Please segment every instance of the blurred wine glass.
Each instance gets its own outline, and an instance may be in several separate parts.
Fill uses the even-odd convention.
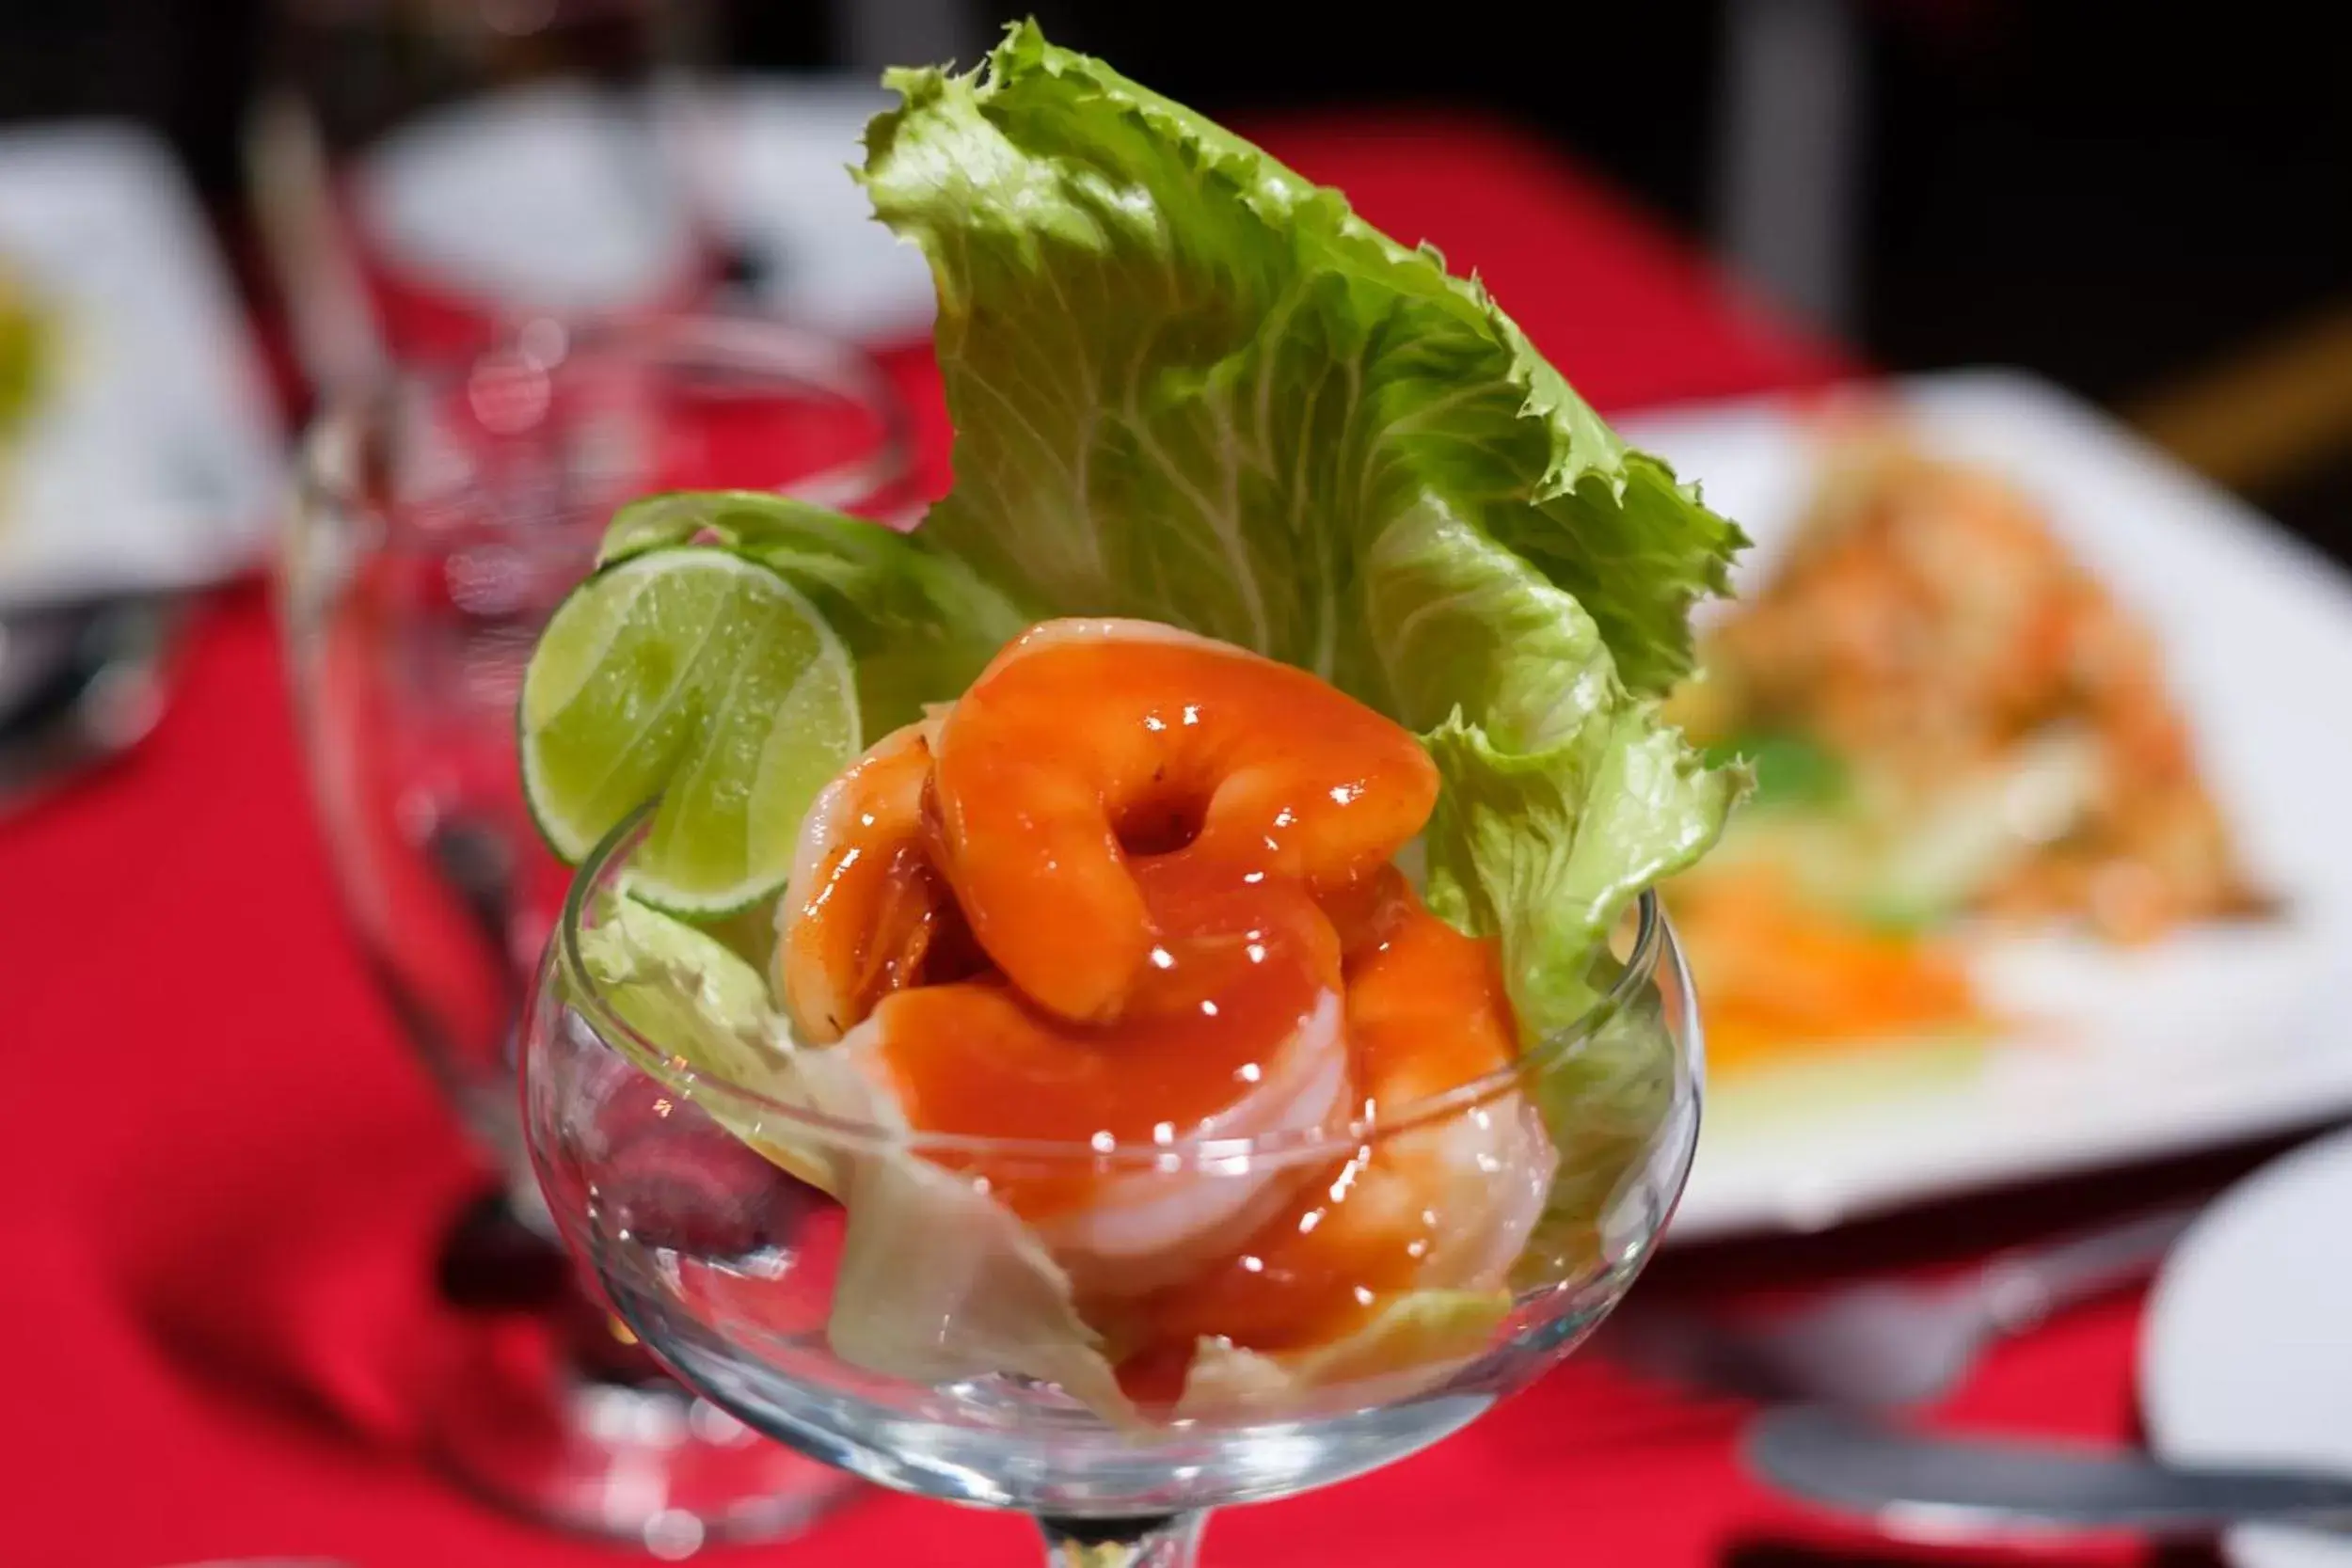
[[[699,85],[707,58],[707,13],[700,0],[279,0],[265,90],[246,130],[252,192],[300,356],[316,390],[363,385],[384,366],[448,356],[545,313],[575,322],[679,309],[703,299],[731,266],[710,214],[715,150]]]
[[[461,1223],[442,1265],[445,1292],[496,1315],[528,1307],[554,1353],[509,1387],[471,1380],[418,1392],[441,1456],[475,1486],[534,1515],[675,1548],[710,1536],[772,1533],[807,1518],[839,1490],[828,1473],[749,1441],[735,1421],[678,1390],[576,1292],[550,1247],[518,1131],[513,1041],[526,978],[559,909],[566,875],[533,832],[518,784],[513,709],[529,650],[557,601],[590,570],[601,528],[622,500],[667,489],[714,486],[784,491],[880,517],[904,510],[911,462],[906,420],[881,373],[863,355],[773,322],[706,314],[570,327],[542,316],[484,350],[336,395],[310,432],[281,565],[282,621],[316,804],[358,941],[412,1042],[506,1182],[511,1199]]]

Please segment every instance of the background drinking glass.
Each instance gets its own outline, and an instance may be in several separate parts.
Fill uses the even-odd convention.
[[[562,1234],[630,1328],[705,1396],[779,1441],[905,1492],[1036,1514],[1059,1562],[1110,1568],[1179,1568],[1191,1561],[1203,1510],[1289,1496],[1385,1465],[1456,1432],[1563,1357],[1617,1304],[1647,1259],[1683,1185],[1696,1142],[1701,1048],[1689,978],[1655,899],[1645,895],[1600,1002],[1581,1024],[1541,1043],[1513,1067],[1335,1135],[1216,1138],[1120,1147],[929,1134],[861,1125],[681,1068],[696,1043],[644,1036],[630,1020],[686,1028],[692,1012],[633,974],[628,947],[610,947],[631,858],[645,832],[641,813],[581,866],[550,948],[525,1029],[525,1121],[534,1162]],[[1008,1210],[969,1207],[976,1196],[1036,1185],[1118,1184],[1123,1212],[1238,1212],[1271,1180],[1334,1184],[1390,1139],[1439,1140],[1526,1109],[1519,1096],[1539,1083],[1549,1115],[1569,1130],[1574,1223],[1541,1225],[1517,1262],[1508,1310],[1451,1333],[1401,1332],[1377,1354],[1303,1387],[1234,1377],[1179,1418],[1115,1425],[1053,1385],[996,1372],[907,1378],[845,1358],[827,1324],[854,1277],[860,1338],[941,1369],[966,1321],[1010,1341],[1041,1310],[988,1239]],[[891,1214],[888,1254],[866,1250],[842,1207],[754,1151],[749,1137]],[[1127,1392],[1142,1400],[1173,1395],[1130,1362]],[[907,1322],[885,1329],[902,1291]]]
[[[525,1220],[542,1225],[517,1132],[512,1043],[526,976],[552,923],[566,879],[532,827],[519,789],[512,711],[526,657],[548,613],[588,569],[603,525],[623,499],[681,486],[779,489],[876,515],[902,507],[910,460],[905,420],[880,373],[860,355],[771,322],[703,316],[604,325],[571,334],[544,319],[480,355],[391,379],[323,415],[307,439],[299,496],[282,561],[281,610],[317,806],[358,938],[415,1046],[510,1184]],[[543,1243],[538,1267],[508,1267],[481,1291],[527,1296],[552,1279],[562,1299],[541,1302],[571,1364],[556,1386],[526,1391],[565,1440],[533,1445],[474,1387],[428,1391],[437,1442],[475,1483],[541,1515],[632,1535],[646,1528],[752,1531],[792,1521],[828,1490],[806,1472],[784,1476],[715,1411],[695,1412],[592,1311],[570,1300]],[[625,1461],[640,1477],[631,1489],[601,1484]]]
[[[283,0],[276,16],[267,89],[257,99],[246,128],[248,175],[304,366],[318,388],[361,384],[382,365],[442,356],[542,313],[575,321],[687,306],[727,270],[707,216],[709,136],[702,125],[697,74],[707,61],[707,17],[702,0]]]

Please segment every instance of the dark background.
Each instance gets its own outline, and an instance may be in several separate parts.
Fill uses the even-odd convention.
[[[2229,365],[2352,310],[2352,60],[2333,8],[2260,0],[2181,9],[2052,0],[1847,0],[1861,99],[1851,144],[1860,170],[1847,306],[1833,325],[1877,362],[1898,369],[1999,361],[2036,369],[2130,414]],[[1057,40],[1105,55],[1124,71],[1216,115],[1238,117],[1324,103],[1406,103],[1473,109],[1538,130],[1679,230],[1705,242],[1717,225],[1729,8],[1771,0],[1648,0],[1518,7],[1450,0],[1411,23],[1374,24],[1375,8],[1272,0],[1038,0],[1034,10]],[[69,6],[0,0],[0,115],[128,112],[167,129],[226,218],[237,210],[236,131],[263,60],[271,17],[262,0],[83,0]],[[716,31],[730,63],[753,69],[839,69],[877,55],[926,55],[941,39],[984,40],[1000,14],[990,5],[734,2],[719,6]],[[2344,435],[2226,477],[2328,545],[2352,546],[2352,359],[2299,372],[2342,378]]]

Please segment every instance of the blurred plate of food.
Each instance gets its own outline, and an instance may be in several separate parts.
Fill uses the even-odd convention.
[[[0,608],[186,587],[251,566],[263,550],[280,470],[277,429],[230,281],[193,196],[163,144],[130,127],[93,123],[28,128],[0,133]]]
[[[1708,862],[1667,893],[1693,964],[1708,1032],[1711,1125],[1675,1230],[1678,1238],[1827,1225],[1928,1197],[2214,1145],[2352,1112],[2352,1053],[2328,1008],[2352,952],[2352,830],[2338,798],[2352,770],[2352,730],[2333,720],[2334,693],[2352,682],[2352,587],[2334,566],[2067,394],[2024,375],[1984,372],[1929,377],[1824,399],[1746,401],[1627,420],[1628,438],[1664,455],[1755,536],[1733,600],[1702,627],[1702,675],[1673,700],[1692,734],[1756,766],[1758,792]]]

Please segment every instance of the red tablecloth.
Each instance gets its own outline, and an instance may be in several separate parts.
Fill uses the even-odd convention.
[[[499,1568],[617,1560],[607,1548],[551,1537],[469,1502],[403,1448],[399,1344],[423,1306],[430,1239],[474,1179],[457,1137],[347,942],[297,766],[264,595],[245,585],[207,605],[187,645],[172,711],[134,760],[0,827],[0,959],[11,1083],[0,1151],[0,1333],[10,1346],[0,1442],[0,1562],[124,1568],[225,1555],[321,1553],[373,1568]],[[1219,1522],[1211,1554],[1221,1564],[1537,1560],[1679,1567],[1890,1560],[1867,1547],[1842,1552],[1737,1477],[1730,1441],[1740,1411],[1638,1388],[1597,1361],[1575,1364],[1452,1442],[1375,1478]],[[1688,253],[1526,140],[1470,122],[1327,119],[1265,128],[1267,140],[1307,173],[1348,188],[1370,219],[1479,271],[1544,350],[1605,408],[1820,379],[1841,361],[1733,296]],[[1955,1407],[1960,1415],[2099,1435],[2128,1430],[2131,1303],[2079,1312],[1995,1355]],[[1023,1563],[1033,1549],[1019,1521],[876,1496],[774,1559],[805,1563]],[[930,399],[929,366],[909,355],[901,371]]]

